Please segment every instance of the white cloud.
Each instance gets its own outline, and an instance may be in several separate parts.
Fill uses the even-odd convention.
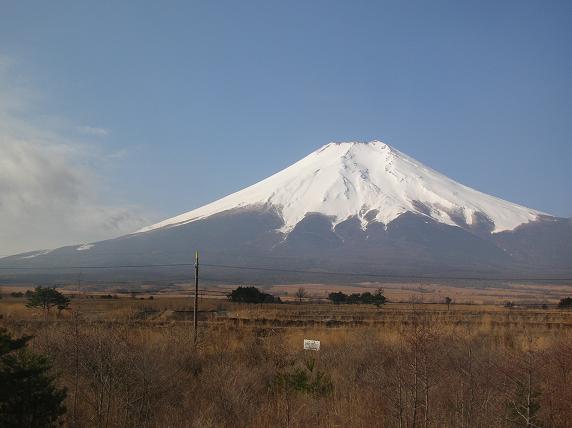
[[[29,106],[35,94],[26,87],[18,85],[11,73],[12,62],[0,56],[0,256],[26,251],[106,239],[136,230],[149,222],[142,210],[135,206],[113,203],[102,198],[105,193],[96,171],[104,167],[105,162],[116,161],[126,154],[122,149],[103,156],[97,148],[83,142],[71,140],[60,126],[49,126],[44,118],[36,120]],[[63,121],[55,120],[58,125]]]
[[[98,127],[86,126],[82,126],[75,128],[82,134],[89,135],[99,137],[105,137],[109,135],[111,131],[107,129]]]

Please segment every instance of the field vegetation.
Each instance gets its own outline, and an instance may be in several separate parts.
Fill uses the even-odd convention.
[[[303,427],[307,426],[386,427],[569,427],[572,419],[572,311],[555,304],[544,308],[506,307],[502,304],[472,305],[455,303],[427,304],[416,301],[380,305],[315,303],[305,296],[280,304],[247,304],[218,299],[200,299],[199,343],[193,346],[192,299],[177,297],[116,298],[106,293],[93,298],[72,296],[69,309],[49,312],[27,307],[25,297],[4,297],[0,302],[0,324],[15,337],[32,336],[27,345],[32,352],[48,357],[57,387],[67,391],[64,414],[58,420],[66,426],[101,427]],[[320,352],[302,350],[303,339],[321,340]]]

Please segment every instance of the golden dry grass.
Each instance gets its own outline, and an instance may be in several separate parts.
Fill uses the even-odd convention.
[[[343,285],[321,284],[298,284],[276,285],[270,288],[271,293],[293,300],[296,290],[301,287],[306,289],[310,297],[319,298],[326,298],[330,292],[341,291],[347,293],[362,293],[366,291],[372,292],[378,288],[383,288],[385,296],[390,300],[396,302],[407,302],[413,299],[428,303],[442,303],[447,296],[459,303],[490,304],[496,304],[511,301],[526,303],[556,303],[564,296],[572,295],[572,284],[538,284],[516,283],[499,283],[481,282],[468,286],[461,284],[421,283],[410,284],[406,283],[389,283],[366,283]]]
[[[568,427],[572,416],[572,312],[555,309],[505,308],[501,305],[453,305],[449,311],[444,304],[394,303],[378,308],[366,305],[300,304],[247,305],[212,299],[202,299],[198,346],[193,346],[192,298],[161,297],[152,300],[84,298],[72,300],[72,310],[44,321],[43,315],[26,308],[24,299],[3,298],[0,302],[0,324],[16,334],[33,334],[32,349],[50,356],[60,383],[68,388],[67,412],[61,423],[67,426],[150,427],[275,427],[333,426],[356,427],[385,426],[393,427],[534,426]],[[293,383],[279,383],[280,379],[294,379],[305,372],[311,382],[321,382],[332,388],[315,388]],[[318,354],[302,350],[303,338],[319,339],[323,346]],[[306,361],[317,360],[317,367],[309,372]],[[532,405],[527,405],[527,396],[533,397]]]

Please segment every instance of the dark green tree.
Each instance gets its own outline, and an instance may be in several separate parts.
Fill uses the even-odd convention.
[[[374,296],[369,292],[363,292],[360,297],[361,303],[368,304],[372,304],[374,300]]]
[[[376,291],[373,295],[373,301],[372,303],[378,307],[379,307],[387,302],[387,300],[385,296],[384,295],[384,289],[380,288],[376,290]]]
[[[44,287],[39,286],[35,288],[34,292],[31,293],[28,298],[28,302],[26,306],[30,308],[41,308],[44,312],[45,316],[47,317],[51,308],[55,307],[58,309],[58,313],[69,307],[70,299],[58,291],[54,288]]]
[[[66,390],[57,388],[54,377],[49,374],[51,366],[46,357],[33,353],[26,348],[26,344],[31,337],[23,337],[15,339],[4,329],[0,329],[0,426],[5,428],[20,427],[31,428],[50,427],[55,426],[59,417],[65,413],[64,400],[66,396]]]
[[[572,308],[572,297],[567,297],[560,300],[558,306],[560,308]]]
[[[274,297],[270,294],[261,292],[258,288],[252,286],[248,287],[244,287],[240,286],[231,292],[228,296],[229,299],[234,302],[249,303],[270,303],[279,302],[279,299]]]
[[[361,303],[361,295],[358,293],[351,293],[347,298],[347,303],[353,304],[357,304]]]
[[[345,303],[350,304],[373,304],[379,306],[386,303],[386,299],[383,293],[383,289],[379,289],[373,294],[370,292],[365,292],[361,294],[357,293],[353,293],[349,295],[342,292],[333,292],[328,295],[328,299],[335,304]]]
[[[328,299],[330,300],[335,304],[345,303],[347,301],[348,297],[345,293],[341,292],[333,292],[328,295]]]

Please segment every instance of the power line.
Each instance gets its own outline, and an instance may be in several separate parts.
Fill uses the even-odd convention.
[[[194,266],[194,263],[172,263],[170,264],[144,264],[122,265],[104,266],[106,265],[94,265],[72,266],[74,265],[66,266],[48,266],[42,267],[20,266],[0,266],[0,270],[46,270],[87,269],[108,269],[131,268],[159,267]]]
[[[228,269],[271,272],[317,275],[324,275],[344,277],[358,277],[392,279],[413,279],[436,280],[462,280],[485,281],[572,281],[572,278],[552,277],[496,277],[474,276],[445,276],[423,275],[388,274],[376,273],[368,273],[329,271],[322,270],[318,271],[265,267],[213,264],[202,263],[202,266],[208,267]],[[109,266],[101,265],[65,266],[32,267],[28,266],[0,266],[0,270],[16,270],[37,271],[48,270],[52,271],[63,270],[71,270],[84,269],[88,270],[111,269],[154,268],[185,267],[194,267],[196,263],[168,263],[164,264],[134,264],[130,265],[126,264]]]

